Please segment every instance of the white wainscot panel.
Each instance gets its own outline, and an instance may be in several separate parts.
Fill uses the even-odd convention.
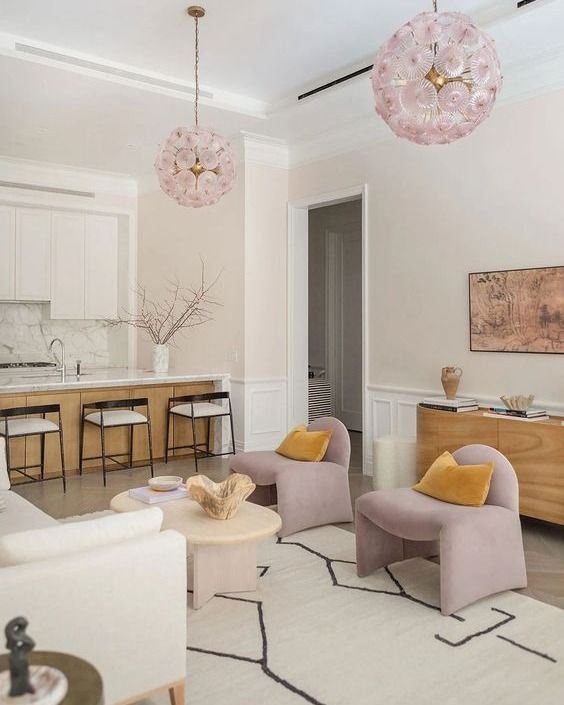
[[[254,380],[232,380],[235,433],[237,451],[270,450],[275,449],[287,432],[286,420],[287,416],[287,379]]]
[[[399,400],[396,405],[397,407],[397,435],[409,437],[415,437],[416,435],[417,402]]]

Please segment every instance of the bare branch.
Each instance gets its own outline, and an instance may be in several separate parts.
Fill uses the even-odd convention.
[[[126,310],[115,320],[107,320],[107,324],[112,326],[127,325],[137,328],[146,332],[154,344],[164,344],[171,343],[176,335],[182,330],[201,325],[213,319],[211,308],[222,305],[210,295],[211,290],[215,287],[223,271],[222,269],[211,283],[206,283],[204,262],[200,257],[201,267],[200,283],[194,288],[182,286],[179,281],[167,281],[166,297],[161,301],[150,300],[144,286],[139,285],[136,290],[138,305],[137,313],[132,313]]]

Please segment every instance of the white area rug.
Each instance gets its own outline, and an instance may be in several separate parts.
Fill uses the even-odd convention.
[[[260,555],[258,592],[216,597],[198,611],[188,609],[187,700],[191,705],[301,705],[305,703],[324,705],[501,705],[561,705],[564,701],[564,611],[509,591],[462,610],[457,617],[443,617],[438,610],[439,567],[423,559],[405,560],[362,580],[356,576],[353,534],[331,526],[298,533],[278,543],[274,540],[263,545]]]

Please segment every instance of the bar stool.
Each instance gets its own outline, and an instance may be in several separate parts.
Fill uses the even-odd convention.
[[[62,479],[64,493],[66,490],[66,480],[64,454],[63,429],[59,404],[30,406],[0,409],[0,435],[5,437],[6,445],[6,459],[8,472],[16,472],[28,478],[28,482],[23,484],[50,479]],[[11,467],[10,454],[10,439],[15,438],[20,438],[30,436],[40,436],[40,463],[27,466],[24,454],[24,465],[19,467]],[[51,433],[59,433],[61,468],[61,475],[51,478],[45,478],[44,472],[45,468],[45,436]],[[30,475],[27,471],[34,468],[40,468],[40,478]],[[54,413],[58,415],[58,424],[46,418],[48,413]],[[28,415],[40,415],[40,418],[28,418]]]
[[[168,463],[168,455],[170,451],[188,448],[193,449],[196,472],[198,472],[198,453],[203,457],[217,457],[236,453],[235,446],[233,424],[232,406],[229,392],[214,392],[210,393],[169,398],[169,407],[167,417],[165,463]],[[210,450],[211,420],[215,418],[227,417],[230,419],[232,450],[224,453],[215,453]],[[170,420],[173,415],[177,417],[183,417],[191,421],[192,433],[192,444],[177,446],[169,446]],[[207,419],[207,437],[205,443],[197,443],[196,424],[196,419]],[[228,411],[223,405],[223,400],[227,400]],[[220,404],[216,403],[218,400],[222,400]]]
[[[92,402],[83,405],[82,410],[80,436],[80,455],[79,474],[83,475],[83,461],[102,459],[103,483],[105,487],[107,471],[106,462],[110,460],[124,469],[129,469],[133,467],[133,427],[145,425],[147,429],[150,473],[154,477],[151,426],[148,398],[138,398],[137,399],[115,400]],[[106,454],[106,444],[105,433],[108,428],[129,427],[129,448],[127,452],[110,454]],[[87,423],[94,425],[100,429],[101,449],[101,456],[84,457],[84,430]],[[118,460],[114,456],[128,456],[129,464],[127,465]],[[136,407],[146,407],[146,416],[135,410]],[[95,410],[87,414],[87,410]]]

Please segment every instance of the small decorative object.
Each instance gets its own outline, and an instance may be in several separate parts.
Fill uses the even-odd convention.
[[[233,473],[224,481],[220,483],[215,483],[203,474],[188,478],[186,486],[191,498],[198,502],[207,514],[214,519],[225,520],[234,517],[241,503],[253,492],[256,487],[249,476],[238,473]]]
[[[221,273],[210,283],[206,283],[204,262],[201,262],[201,281],[195,288],[185,288],[177,282],[170,282],[166,297],[161,301],[154,301],[148,298],[145,288],[141,286],[137,289],[137,313],[126,312],[117,319],[106,321],[109,326],[127,325],[135,327],[146,333],[154,344],[152,360],[154,373],[167,373],[169,365],[169,345],[180,331],[200,325],[212,320],[211,307],[222,305],[209,294],[220,278]]]
[[[450,143],[469,134],[490,114],[502,84],[501,70],[493,40],[476,26],[468,16],[457,12],[437,13],[437,0],[433,0],[434,12],[423,12],[399,29],[380,50],[374,62],[372,77],[376,111],[398,136],[420,144]]]
[[[65,675],[58,670],[49,666],[29,665],[29,656],[35,645],[35,641],[25,632],[29,622],[21,616],[11,620],[5,627],[6,647],[10,652],[9,661],[10,666],[9,671],[0,672],[0,705],[58,705],[64,698],[68,689],[68,683]]]
[[[537,353],[564,353],[564,266],[474,273],[469,274],[470,324],[470,350],[475,351]]]
[[[159,476],[148,479],[148,483],[151,489],[158,491],[165,492],[171,491],[176,489],[183,483],[183,478],[178,476]]]
[[[189,6],[187,12],[195,21],[195,126],[191,128],[179,127],[172,132],[165,142],[156,158],[155,165],[162,190],[182,206],[199,207],[214,204],[227,192],[232,188],[235,175],[234,156],[229,143],[222,137],[211,130],[199,128],[199,21],[205,14],[204,8],[199,6]]]
[[[456,399],[456,395],[462,374],[462,368],[451,366],[442,368],[441,381],[445,393],[446,399],[452,400]]]
[[[534,400],[534,395],[517,395],[513,396],[501,396],[500,398],[503,403],[508,410],[515,411],[526,411],[533,404]]]

